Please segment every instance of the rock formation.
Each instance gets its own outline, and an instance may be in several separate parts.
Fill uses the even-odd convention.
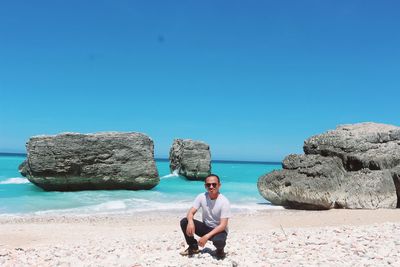
[[[399,207],[400,191],[400,127],[374,123],[362,123],[358,124],[338,126],[335,130],[311,137],[304,142],[304,155],[288,155],[283,162],[283,170],[275,171],[260,177],[258,183],[258,188],[261,195],[272,203],[292,208],[305,209],[319,209],[342,208],[361,209],[394,208]]]
[[[171,172],[178,170],[178,174],[184,176],[190,180],[204,180],[211,172],[211,158],[209,145],[203,142],[190,140],[191,139],[175,139],[171,148],[169,156],[170,162],[170,168]]]
[[[20,165],[20,171],[22,175],[27,177],[31,182],[45,190],[68,191],[99,189],[128,189],[132,190],[151,189],[159,183],[158,171],[155,166],[153,141],[146,135],[139,133],[104,132],[92,134],[66,133],[52,136],[36,136],[29,139],[26,146],[27,150],[27,160]]]

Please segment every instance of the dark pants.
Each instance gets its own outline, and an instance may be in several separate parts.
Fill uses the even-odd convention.
[[[213,236],[210,240],[217,249],[222,249],[226,246],[227,233],[228,232],[224,231]],[[183,218],[180,223],[181,227],[187,243],[191,248],[197,248],[197,243],[196,239],[192,236],[188,236],[186,233],[188,222],[187,218]],[[197,220],[192,220],[194,221],[195,229],[195,234],[201,237],[213,230],[214,229]]]

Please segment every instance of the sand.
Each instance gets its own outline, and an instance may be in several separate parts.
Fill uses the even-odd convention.
[[[272,210],[248,214],[234,214],[229,223],[230,231],[226,247],[227,257],[223,260],[215,259],[213,246],[209,241],[202,253],[189,258],[178,255],[186,246],[179,225],[180,219],[184,216],[184,212],[142,213],[131,215],[95,216],[37,216],[0,218],[0,266],[219,266],[400,266],[400,210],[345,210],[313,211]]]

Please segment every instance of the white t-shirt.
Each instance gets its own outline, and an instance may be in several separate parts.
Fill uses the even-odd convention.
[[[217,198],[218,199],[213,200],[210,198],[208,192],[206,192],[198,195],[194,201],[193,206],[197,211],[201,206],[202,210],[202,219],[204,223],[208,226],[213,228],[217,227],[220,223],[220,218],[227,218],[231,217],[230,206],[229,200],[224,196],[220,193]]]

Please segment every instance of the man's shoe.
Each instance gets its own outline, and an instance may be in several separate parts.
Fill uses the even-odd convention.
[[[197,248],[193,248],[189,247],[184,251],[180,252],[180,255],[185,256],[192,256],[192,255],[200,253],[200,250]]]
[[[224,249],[217,249],[216,252],[216,258],[219,260],[223,260],[226,256],[226,252],[225,254]]]

